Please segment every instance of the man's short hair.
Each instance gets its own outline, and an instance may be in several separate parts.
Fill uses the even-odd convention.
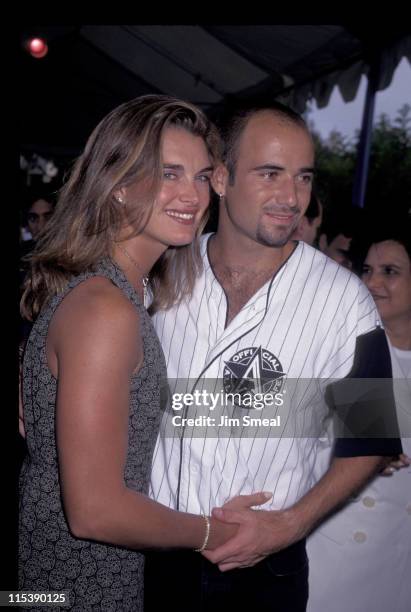
[[[315,219],[319,217],[322,211],[322,207],[319,199],[314,187],[313,187],[309,204],[304,214],[307,218],[310,223]]]
[[[309,131],[302,116],[289,107],[277,101],[268,102],[266,101],[255,101],[250,103],[232,105],[227,107],[217,122],[224,144],[223,159],[229,173],[229,178],[230,184],[234,184],[238,155],[239,143],[244,130],[250,120],[255,114],[266,111],[270,112],[282,119]]]
[[[366,214],[364,210],[359,208],[348,205],[345,207],[333,207],[329,205],[324,211],[324,218],[320,230],[320,234],[325,234],[329,245],[337,236],[341,234],[348,238],[352,238],[358,234],[362,234],[363,226],[366,220],[365,218]]]

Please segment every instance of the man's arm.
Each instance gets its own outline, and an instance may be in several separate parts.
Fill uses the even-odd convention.
[[[218,564],[221,571],[225,571],[239,567],[253,566],[267,556],[285,548],[303,538],[325,517],[344,502],[373,476],[384,464],[385,460],[379,456],[358,456],[360,457],[334,458],[328,471],[312,489],[290,508],[279,511],[246,510],[238,511],[222,508],[215,508],[212,513],[215,518],[228,523],[236,523],[240,525],[237,535],[228,542],[211,552],[202,553],[212,562]]]
[[[326,394],[330,405],[335,411],[334,433],[336,437],[334,448],[334,458],[329,469],[320,481],[302,498],[287,510],[275,511],[236,511],[222,508],[213,510],[214,517],[227,522],[235,522],[241,525],[235,537],[224,545],[205,555],[210,561],[219,564],[219,568],[224,571],[238,567],[252,566],[268,555],[283,549],[305,537],[321,520],[343,503],[378,471],[387,467],[387,463],[394,457],[401,457],[402,449],[399,434],[392,383],[392,373],[389,349],[384,330],[377,328],[357,337],[353,365],[347,377],[330,384]]]

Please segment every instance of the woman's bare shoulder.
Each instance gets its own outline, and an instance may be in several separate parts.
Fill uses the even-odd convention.
[[[100,343],[106,341],[118,341],[127,343],[132,336],[134,343],[139,333],[139,314],[137,309],[122,291],[108,279],[103,277],[93,277],[84,281],[70,291],[55,312],[49,328],[50,343],[56,345],[63,340],[68,341],[72,335],[77,340],[84,338]]]

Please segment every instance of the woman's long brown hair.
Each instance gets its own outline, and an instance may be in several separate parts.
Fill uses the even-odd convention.
[[[150,95],[134,99],[116,108],[101,121],[88,139],[85,149],[74,165],[70,177],[62,189],[53,215],[37,242],[35,250],[30,257],[30,265],[21,302],[22,316],[33,321],[49,298],[63,291],[72,276],[93,268],[98,261],[113,254],[114,243],[126,221],[133,229],[133,236],[141,232],[149,218],[160,187],[162,166],[161,147],[164,131],[169,127],[178,127],[203,138],[213,163],[218,161],[221,153],[220,139],[217,131],[200,109],[191,104],[168,96]],[[150,276],[153,298],[150,311],[167,308],[191,292],[197,275],[202,268],[197,237],[193,244],[182,247],[170,247],[155,265]],[[128,204],[127,209],[113,196],[119,189],[140,182],[144,187],[144,196],[136,203]],[[206,215],[197,231],[199,236],[206,222]]]

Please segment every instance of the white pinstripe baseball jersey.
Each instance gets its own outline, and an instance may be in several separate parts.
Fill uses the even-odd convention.
[[[197,282],[192,297],[166,312],[159,312],[154,317],[154,324],[162,344],[171,381],[204,377],[214,379],[241,378],[266,368],[268,378],[284,375],[286,389],[288,380],[303,379],[314,381],[345,377],[353,365],[357,337],[376,328],[379,323],[374,303],[364,284],[354,275],[315,249],[301,242],[271,280],[257,291],[225,329],[227,306],[225,294],[212,271],[207,254],[208,235],[202,238],[203,273]],[[272,428],[267,428],[257,436],[245,437],[238,433],[230,438],[215,433],[215,427],[210,435],[181,437],[170,435],[170,419],[173,411],[165,414],[154,454],[150,496],[168,506],[194,513],[209,513],[212,507],[221,505],[234,495],[266,490],[275,493],[266,508],[278,509],[291,506],[314,485],[313,471],[318,436],[272,436]],[[311,384],[300,393],[296,402],[298,416],[318,427],[328,412],[321,385]]]

